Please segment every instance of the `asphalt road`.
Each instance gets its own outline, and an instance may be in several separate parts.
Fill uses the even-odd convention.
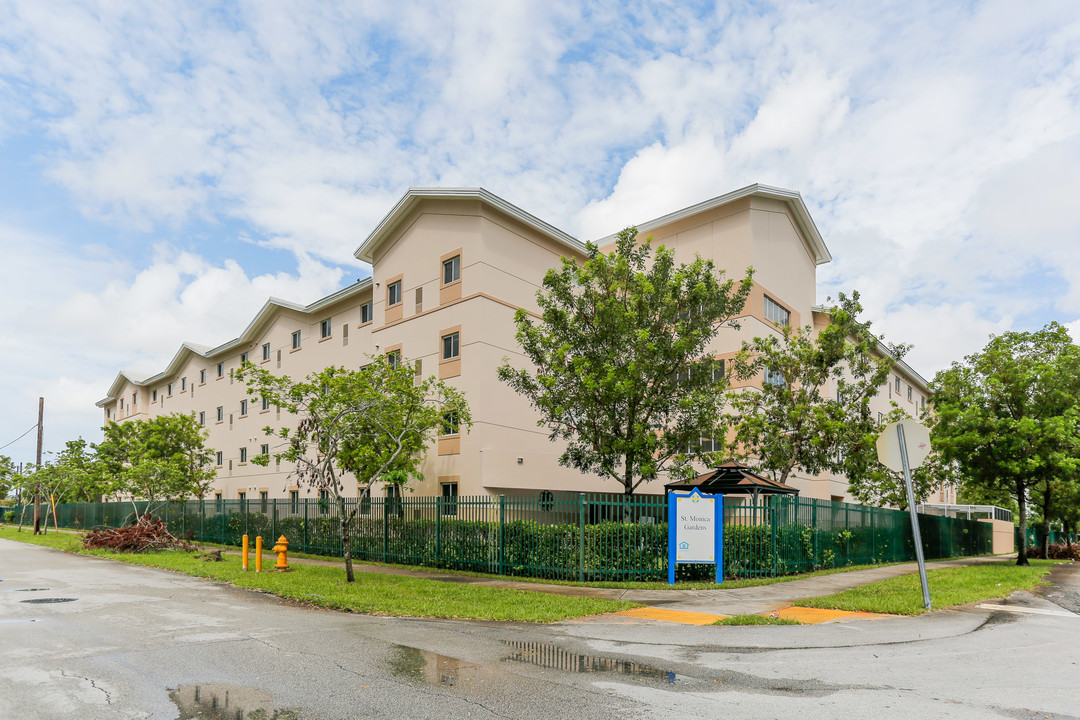
[[[1043,598],[1017,593],[1007,603],[1012,610],[962,609],[916,618],[798,627],[697,627],[611,616],[549,625],[367,617],[294,606],[267,595],[169,573],[0,540],[0,719],[214,718],[324,720],[343,718],[797,718],[1080,718],[1080,617],[1064,612],[1080,599],[1080,565],[1056,573]]]

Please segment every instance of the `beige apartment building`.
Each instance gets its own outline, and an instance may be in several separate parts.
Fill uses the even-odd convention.
[[[372,266],[371,276],[307,306],[271,298],[237,338],[214,348],[185,343],[164,370],[151,376],[122,371],[98,405],[107,421],[123,421],[176,412],[193,413],[209,434],[207,444],[217,452],[216,492],[226,499],[310,495],[289,478],[290,466],[254,466],[247,459],[274,447],[261,429],[294,422],[293,416],[248,397],[243,386],[229,376],[246,359],[275,373],[297,378],[332,364],[358,369],[370,356],[393,353],[416,365],[418,374],[435,375],[465,392],[475,423],[468,433],[438,437],[423,462],[424,481],[412,486],[417,495],[535,494],[544,491],[620,492],[618,483],[559,466],[562,445],[551,442],[529,403],[498,380],[495,372],[506,358],[513,364],[526,362],[515,341],[514,313],[520,308],[536,312],[535,295],[547,270],[558,266],[563,256],[584,259],[586,244],[481,188],[415,189],[409,190],[357,249],[354,256]],[[740,319],[741,329],[723,328],[711,349],[719,357],[733,357],[743,339],[775,331],[775,323],[820,324],[828,320],[816,302],[816,267],[832,259],[798,192],[753,185],[638,225],[641,236],[674,249],[679,262],[707,256],[734,278],[741,278],[749,266],[755,269],[753,292]],[[875,400],[877,412],[888,413],[892,400],[915,416],[927,398],[927,382],[904,363],[898,363],[888,386]],[[848,500],[844,478],[794,477],[790,482],[805,496]],[[639,489],[641,493],[663,493],[663,478]],[[596,240],[602,249],[613,245],[613,236]]]

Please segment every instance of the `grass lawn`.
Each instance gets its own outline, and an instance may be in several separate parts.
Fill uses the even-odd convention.
[[[742,615],[735,615],[718,620],[714,625],[742,626],[751,625],[800,625],[803,624],[793,619],[781,618],[773,618],[765,616],[750,614],[744,614]]]
[[[0,538],[22,541],[68,551],[84,553],[132,564],[171,570],[194,576],[227,582],[241,588],[259,590],[322,607],[362,613],[383,615],[549,622],[639,607],[636,603],[495,588],[383,574],[356,573],[357,583],[346,584],[343,568],[295,564],[289,573],[243,571],[239,556],[227,556],[225,562],[208,562],[194,559],[195,553],[178,551],[132,554],[82,550],[80,535],[52,532],[45,536],[34,536],[25,529],[20,534],[10,527],[2,527]]]
[[[1053,566],[1061,561],[1032,559],[1028,567],[1019,567],[1011,562],[927,571],[932,605],[937,609],[986,600],[1006,597],[1016,590],[1030,590],[1036,587]],[[924,613],[919,575],[915,573],[866,585],[836,594],[797,601],[797,606],[892,614],[915,615]]]

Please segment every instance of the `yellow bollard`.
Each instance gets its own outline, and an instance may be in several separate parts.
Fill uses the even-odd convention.
[[[287,561],[287,552],[288,542],[285,536],[283,535],[279,537],[276,545],[271,550],[279,556],[274,567],[275,571],[288,571],[289,567]]]
[[[256,536],[255,563],[255,572],[261,572],[262,568],[263,541],[261,536]]]
[[[249,536],[245,533],[242,538],[242,566],[244,571],[248,571],[249,567]]]

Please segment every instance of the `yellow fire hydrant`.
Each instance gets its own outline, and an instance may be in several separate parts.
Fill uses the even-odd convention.
[[[288,542],[285,536],[283,535],[279,537],[276,545],[272,548],[272,552],[276,553],[278,557],[277,561],[274,567],[275,571],[289,571],[289,566],[287,560]]]

